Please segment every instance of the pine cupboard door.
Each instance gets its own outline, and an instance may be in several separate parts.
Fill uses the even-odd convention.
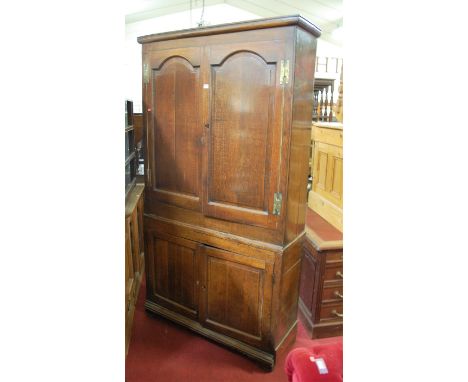
[[[160,233],[150,233],[146,236],[147,240],[148,261],[147,268],[147,298],[152,301],[166,308],[190,318],[197,321],[199,317],[199,269],[200,265],[198,252],[199,250],[199,245],[192,241]]]
[[[202,266],[200,304],[200,323],[210,329],[254,346],[258,346],[267,349],[268,347],[271,310],[272,278],[272,265],[262,260],[237,254],[212,247],[202,245],[200,249]]]
[[[203,128],[200,117],[201,89],[201,48],[182,48],[147,52],[143,56],[144,95],[147,120],[148,163],[146,183],[150,200],[155,200],[193,210],[201,210],[201,151]]]
[[[205,215],[222,219],[274,229],[278,227],[279,217],[273,214],[274,194],[279,191],[284,195],[280,179],[286,175],[282,171],[281,161],[283,124],[283,104],[289,102],[284,100],[284,86],[290,85],[280,84],[280,63],[285,57],[284,43],[270,41],[250,43],[217,45],[210,47],[208,55],[210,86],[206,126],[207,141],[204,154],[204,179],[206,186],[204,191],[203,210]]]

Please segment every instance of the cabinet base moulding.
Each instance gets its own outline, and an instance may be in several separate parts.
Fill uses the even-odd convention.
[[[314,324],[309,316],[309,312],[307,308],[301,299],[299,299],[298,315],[302,323],[306,329],[309,335],[312,339],[329,338],[327,337],[343,336],[343,321],[341,320],[322,323],[318,323]]]
[[[239,352],[256,361],[262,366],[269,370],[272,370],[275,364],[276,354],[283,349],[289,348],[290,345],[294,342],[297,331],[297,321],[285,336],[278,347],[274,352],[265,352],[232,338],[216,332],[204,327],[198,322],[190,319],[163,307],[148,300],[145,300],[145,306],[146,310],[161,316],[187,328],[205,337]]]

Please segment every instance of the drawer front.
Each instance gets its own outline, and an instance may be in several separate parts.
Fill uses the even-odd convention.
[[[342,250],[338,250],[340,251],[327,251],[326,254],[326,262],[327,264],[331,263],[330,264],[343,261],[343,254]]]
[[[332,286],[324,287],[322,293],[322,301],[323,303],[332,302],[339,302],[343,301],[343,286],[341,285],[334,285],[336,286]]]
[[[343,308],[342,303],[338,304],[322,304],[320,314],[320,321],[329,321],[333,320],[342,321],[343,319],[342,314],[343,316]]]
[[[324,282],[342,282],[343,278],[343,271],[342,262],[338,265],[332,266],[328,266],[328,264],[325,268],[324,275]]]

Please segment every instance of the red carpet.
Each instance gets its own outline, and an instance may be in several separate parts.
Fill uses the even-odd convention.
[[[284,365],[287,352],[278,357],[274,370],[270,372],[263,370],[253,361],[237,353],[210,341],[188,330],[157,316],[146,313],[144,309],[145,289],[145,283],[143,280],[135,312],[132,336],[126,361],[126,382],[250,382],[256,381],[287,382],[287,377],[284,370]],[[296,342],[288,351],[294,348],[308,345],[309,338],[303,325],[299,322]],[[327,343],[327,338],[318,342]]]

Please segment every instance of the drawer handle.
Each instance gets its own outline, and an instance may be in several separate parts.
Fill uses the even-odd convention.
[[[334,294],[336,296],[342,299],[343,299],[343,295],[342,294],[341,295],[339,291],[335,291]]]
[[[336,276],[342,278],[343,280],[343,274],[339,271],[337,271],[336,274]]]
[[[331,314],[336,316],[340,318],[343,318],[343,314],[341,313],[339,313],[335,310],[334,309],[331,313]]]

